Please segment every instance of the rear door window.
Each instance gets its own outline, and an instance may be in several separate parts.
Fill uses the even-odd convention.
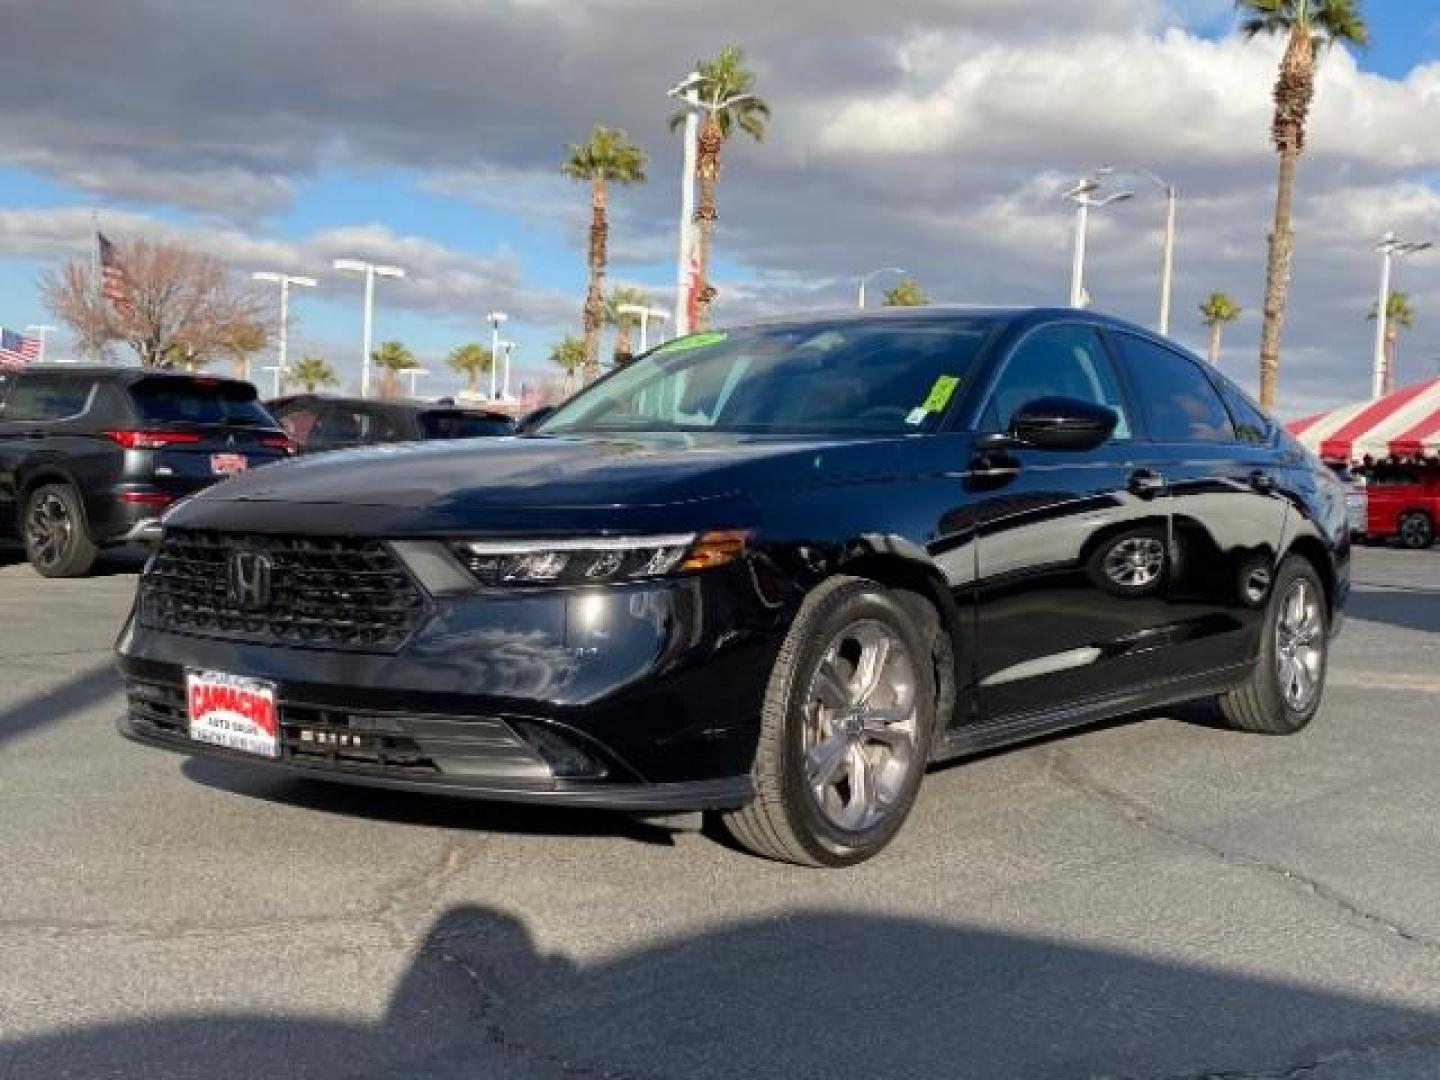
[[[419,414],[419,423],[423,436],[427,439],[452,439],[513,434],[514,422],[507,417],[486,415],[455,410],[433,410]]]
[[[130,386],[130,395],[141,417],[147,422],[166,424],[219,424],[241,426],[273,426],[273,422],[260,403],[255,388],[250,384],[197,377],[160,376],[141,379]]]
[[[1115,331],[1114,336],[1146,419],[1149,435],[1158,442],[1188,442],[1231,443],[1237,440],[1236,430],[1218,393],[1198,364],[1180,353],[1134,334]]]
[[[365,444],[393,442],[402,438],[398,423],[388,410],[376,406],[335,402],[328,405],[318,429],[318,444],[332,449]]]
[[[93,378],[78,375],[25,373],[17,376],[0,412],[0,419],[12,422],[37,422],[61,420],[79,415],[85,411],[94,387]]]

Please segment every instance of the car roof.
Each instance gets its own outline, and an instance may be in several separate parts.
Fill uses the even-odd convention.
[[[347,405],[362,405],[421,413],[434,412],[458,413],[487,418],[512,420],[509,414],[496,410],[454,403],[445,403],[420,399],[392,398],[364,398],[355,396],[335,395],[316,393],[303,393],[267,399],[266,405],[278,405],[302,400]]]
[[[200,379],[207,381],[240,384],[246,382],[230,376],[202,371],[195,372],[133,366],[119,367],[102,365],[63,363],[33,364],[6,372],[11,375],[30,374],[67,374],[127,383],[153,378]]]
[[[1087,322],[1156,336],[1153,331],[1118,317],[1089,309],[1053,306],[980,304],[935,304],[931,305],[870,308],[862,310],[850,308],[774,316],[718,329],[766,328],[793,325],[899,321],[922,319],[933,322],[951,320],[959,321],[976,319],[1001,321],[1015,325],[1062,320]]]

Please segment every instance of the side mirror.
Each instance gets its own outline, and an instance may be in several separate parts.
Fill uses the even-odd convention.
[[[1068,397],[1044,397],[1027,402],[1012,416],[1010,435],[1025,444],[1044,451],[1085,451],[1097,448],[1110,438],[1119,422],[1119,416],[1114,410],[1099,404]]]

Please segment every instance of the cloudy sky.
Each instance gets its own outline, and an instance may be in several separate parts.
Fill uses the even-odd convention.
[[[337,255],[403,264],[411,278],[380,287],[376,336],[406,340],[436,372],[422,388],[455,390],[440,358],[456,342],[486,338],[485,312],[510,310],[521,370],[540,371],[550,343],[578,327],[586,196],[556,172],[565,148],[598,122],[624,128],[650,152],[650,183],[616,194],[613,279],[645,286],[658,304],[671,303],[679,163],[665,92],[692,64],[732,40],[744,46],[775,116],[765,143],[729,146],[721,186],[717,311],[722,320],[853,303],[855,274],[875,266],[902,265],[943,302],[1060,303],[1067,293],[1072,219],[1058,195],[1076,176],[1104,162],[1145,167],[1177,183],[1183,194],[1174,334],[1198,348],[1204,341],[1195,306],[1212,288],[1230,291],[1248,310],[1229,333],[1222,366],[1253,386],[1275,158],[1266,140],[1277,43],[1238,41],[1224,0],[886,0],[735,0],[710,6],[632,0],[5,0],[0,69],[0,324],[17,328],[48,320],[34,287],[40,270],[88,253],[92,209],[111,235],[179,235],[245,272],[272,268],[321,277],[321,289],[296,298],[292,350],[324,353],[352,377],[359,348],[359,284],[328,270]],[[1328,55],[1301,177],[1296,268],[1282,374],[1282,413],[1293,415],[1367,393],[1372,331],[1365,318],[1378,282],[1373,242],[1386,229],[1440,238],[1440,13],[1418,0],[1365,0],[1376,41],[1367,53]],[[1140,179],[1136,199],[1101,215],[1092,232],[1089,288],[1098,307],[1147,323],[1154,320],[1162,207],[1158,191]],[[1440,254],[1405,261],[1396,278],[1420,313],[1402,346],[1402,379],[1440,372]]]

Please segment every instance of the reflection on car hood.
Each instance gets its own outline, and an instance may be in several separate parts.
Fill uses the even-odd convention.
[[[483,439],[386,446],[314,456],[248,473],[216,487],[201,497],[203,501],[292,503],[416,507],[445,503],[449,508],[497,506],[578,507],[651,506],[731,496],[764,487],[882,476],[898,472],[928,438],[808,439],[684,434]]]

